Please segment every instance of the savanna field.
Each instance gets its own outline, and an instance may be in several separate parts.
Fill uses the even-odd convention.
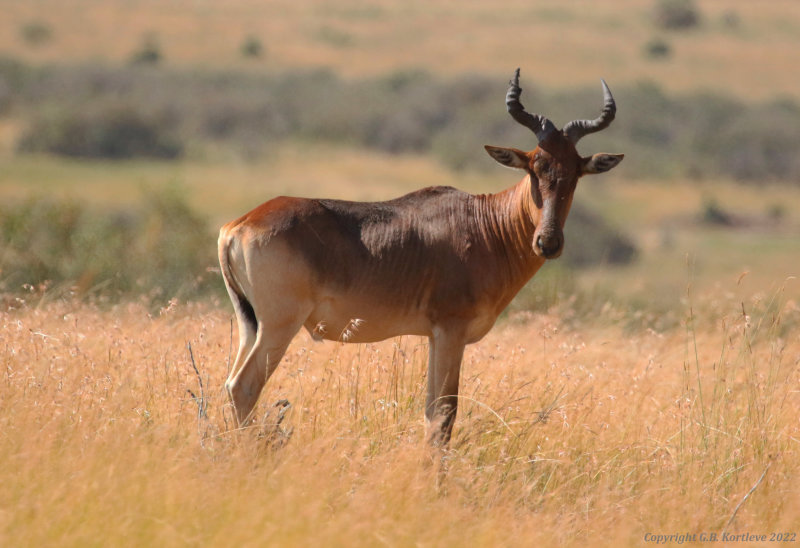
[[[639,546],[646,545],[793,546],[800,542],[800,290],[800,94],[793,68],[800,64],[800,3],[620,0],[600,3],[511,2],[501,11],[492,3],[394,2],[152,2],[44,1],[2,3],[0,22],[0,546]],[[223,384],[237,351],[237,326],[215,261],[218,226],[277,194],[379,201],[430,185],[451,185],[474,193],[502,191],[521,175],[494,166],[481,144],[531,148],[534,141],[508,118],[503,101],[508,77],[521,65],[524,106],[563,122],[598,114],[601,76],[614,90],[619,114],[609,129],[580,143],[581,153],[622,152],[627,156],[617,171],[579,183],[567,228],[565,256],[544,266],[481,342],[467,347],[463,363],[458,416],[449,449],[432,451],[423,440],[428,339],[407,337],[360,345],[317,341],[299,332],[263,393],[252,425],[238,429]]]
[[[795,334],[800,316],[796,303],[780,292],[742,303],[731,295],[687,309],[680,325],[666,330],[630,329],[605,319],[568,323],[569,307],[546,314],[512,317],[467,351],[463,367],[459,418],[450,449],[442,456],[423,444],[425,342],[412,337],[363,346],[314,342],[305,333],[298,336],[265,393],[255,425],[238,432],[221,386],[232,351],[230,314],[220,306],[173,304],[155,312],[135,301],[106,307],[70,301],[38,302],[34,295],[24,308],[3,312],[2,433],[2,531],[7,542],[29,545],[81,545],[90,544],[135,545],[435,545],[462,543],[482,545],[640,545],[647,534],[697,533],[794,532],[800,510],[797,489],[800,343]],[[625,314],[608,305],[606,315]]]

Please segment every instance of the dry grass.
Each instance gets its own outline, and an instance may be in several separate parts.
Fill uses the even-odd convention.
[[[519,0],[506,0],[500,8],[493,2],[408,1],[344,2],[272,0],[268,2],[232,0],[222,3],[173,0],[167,4],[154,0],[131,2],[123,0],[41,0],[34,2],[2,1],[3,16],[0,20],[0,50],[41,62],[72,60],[114,62],[127,61],[148,36],[155,37],[168,63],[198,66],[289,69],[326,67],[354,77],[420,67],[442,73],[487,72],[505,78],[511,67],[523,66],[545,75],[543,85],[554,87],[595,84],[602,75],[618,85],[645,80],[657,81],[671,90],[706,88],[753,98],[770,98],[777,94],[797,95],[796,80],[790,68],[800,65],[800,4],[791,0],[752,3],[746,0],[697,0],[704,22],[702,28],[685,33],[666,34],[651,23],[654,0],[579,1],[557,4]],[[46,25],[53,32],[51,41],[35,46],[23,41],[21,30],[32,22]],[[652,61],[643,54],[646,43],[663,36],[675,52],[669,60]],[[267,53],[262,61],[244,60],[238,51],[247,36],[257,36],[263,43]],[[725,24],[733,17],[739,24]]]
[[[800,516],[798,444],[800,440],[800,308],[780,291],[762,300],[709,295],[693,298],[681,326],[664,332],[623,328],[613,318],[625,313],[608,304],[603,317],[564,324],[571,311],[563,307],[548,315],[512,318],[466,352],[461,387],[462,400],[451,450],[440,460],[422,445],[425,341],[411,337],[369,345],[321,344],[299,334],[265,392],[256,427],[235,432],[221,388],[231,350],[231,318],[225,307],[174,303],[156,314],[137,302],[105,307],[31,297],[25,307],[0,313],[0,463],[0,544],[8,546],[75,545],[307,545],[344,546],[531,545],[642,544],[645,533],[757,532],[795,531]],[[283,416],[272,403],[285,398],[292,403]],[[199,375],[194,370],[186,345],[190,343]]]

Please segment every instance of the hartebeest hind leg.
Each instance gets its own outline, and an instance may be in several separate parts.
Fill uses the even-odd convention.
[[[240,331],[240,349],[235,363],[226,382],[226,387],[240,425],[244,425],[249,418],[265,384],[277,367],[285,353],[292,339],[302,325],[302,320],[297,316],[283,318],[283,321],[259,322],[251,346],[250,341],[253,334],[248,331],[252,329],[246,322],[239,321]],[[248,330],[243,337],[241,334],[243,329]]]
[[[435,328],[432,336],[429,337],[429,356],[427,392],[425,415],[428,441],[433,445],[442,446],[449,442],[457,411],[460,370],[465,345],[461,337],[450,331]]]
[[[229,373],[226,386],[231,382],[251,351],[256,341],[257,331],[257,320],[243,308],[243,302],[232,289],[230,286],[227,286],[230,297],[234,305],[234,311],[236,315],[239,339],[239,344],[237,354],[232,367]],[[248,308],[250,303],[245,303]]]

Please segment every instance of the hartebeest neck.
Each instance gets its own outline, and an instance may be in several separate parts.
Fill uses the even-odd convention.
[[[496,256],[509,266],[509,274],[524,284],[538,269],[544,263],[544,259],[536,255],[533,250],[533,240],[539,218],[531,187],[531,175],[526,175],[517,185],[498,193],[483,196],[481,203],[484,210],[478,216],[481,230],[493,248],[504,251]]]

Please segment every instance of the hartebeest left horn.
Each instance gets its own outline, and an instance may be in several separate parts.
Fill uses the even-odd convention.
[[[509,114],[520,124],[532,130],[535,134],[539,142],[543,141],[551,132],[557,130],[550,120],[543,116],[526,112],[519,99],[522,90],[519,86],[520,69],[518,67],[513,78],[509,83],[510,85],[506,97],[506,103]]]
[[[615,117],[616,109],[616,105],[610,90],[605,81],[601,79],[603,91],[604,101],[603,109],[599,117],[594,120],[576,120],[569,123],[564,127],[562,131],[567,138],[573,143],[577,143],[581,138],[589,134],[600,131],[608,127]]]

